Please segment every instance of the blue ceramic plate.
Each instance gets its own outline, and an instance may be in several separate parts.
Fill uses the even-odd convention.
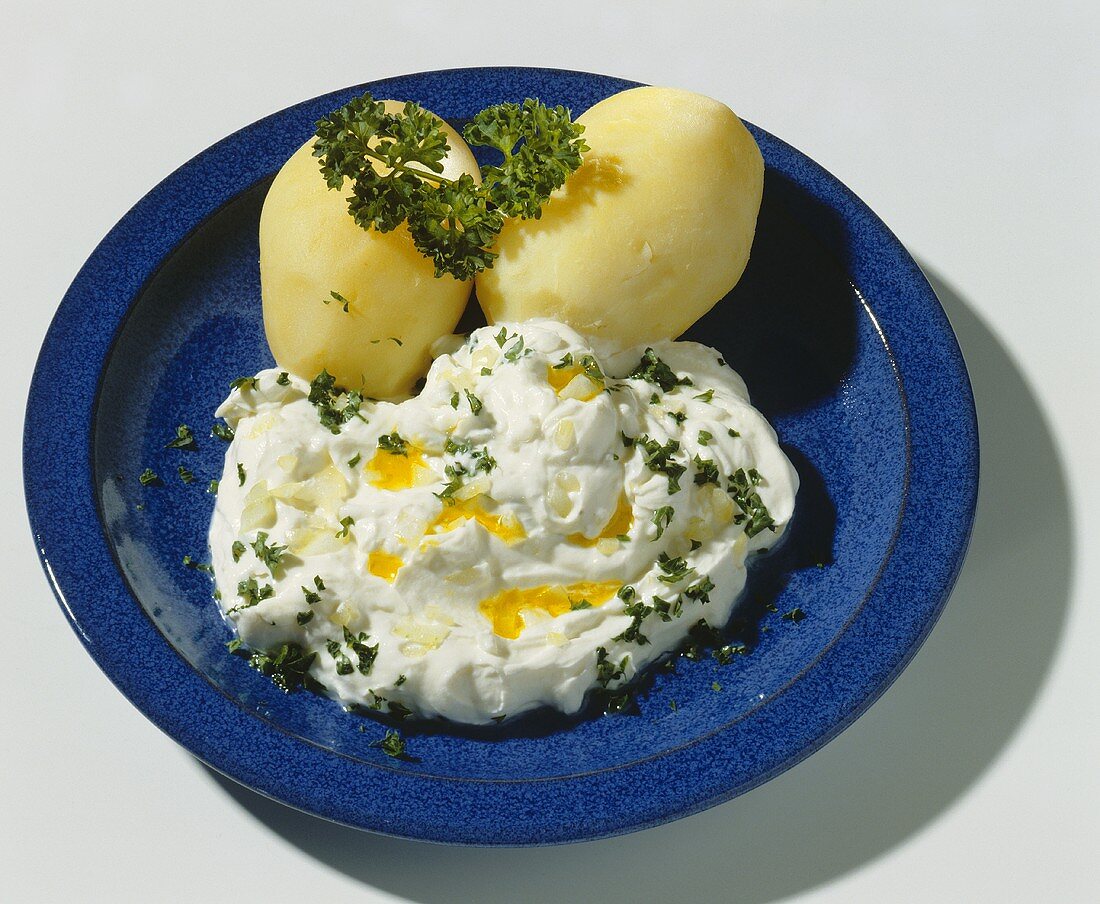
[[[262,329],[257,259],[257,222],[265,192],[279,166],[311,134],[314,121],[367,88],[377,96],[412,99],[458,124],[489,104],[532,96],[579,111],[633,83],[582,73],[516,68],[427,72],[340,91],[276,113],[223,140],[176,171],[139,202],[103,240],[71,285],[48,332],[31,386],[25,430],[24,473],[30,520],[47,575],[68,618],[101,669],[142,712],[205,763],[261,793],[338,822],[398,836],[466,844],[539,844],[594,838],[649,826],[705,808],[756,786],[808,755],[850,724],[895,678],[932,628],[959,570],[972,523],[977,481],[977,439],[971,389],[955,338],[931,288],[901,244],[861,201],[819,166],[768,133],[751,126],[767,164],[764,198],[751,261],[741,283],[688,334],[719,349],[742,375],[800,473],[801,488],[788,543],[754,569],[741,611],[741,637],[752,651],[723,666],[709,655],[654,676],[635,715],[564,718],[545,713],[493,731],[406,725],[410,760],[390,760],[374,745],[386,726],[303,692],[286,697],[224,647],[230,635],[212,600],[206,575],[180,566],[184,553],[203,560],[211,499],[205,487],[220,472],[224,445],[206,433],[230,380],[271,364]],[[196,427],[197,451],[165,450],[178,422]],[[164,486],[143,488],[137,477],[148,466],[164,477]],[[197,476],[189,486],[175,477],[181,463]],[[783,618],[798,607],[805,619]]]

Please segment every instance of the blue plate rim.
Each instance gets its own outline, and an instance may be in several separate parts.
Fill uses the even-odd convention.
[[[840,215],[851,239],[875,253],[847,262],[854,286],[888,347],[906,408],[909,467],[897,532],[869,594],[838,635],[796,679],[736,721],[680,747],[609,770],[533,780],[482,780],[410,774],[391,768],[370,769],[303,741],[243,711],[172,650],[125,588],[108,579],[109,590],[131,604],[118,617],[141,619],[168,652],[173,689],[134,670],[133,661],[110,647],[111,625],[82,622],[80,599],[65,593],[92,564],[122,580],[101,527],[92,476],[92,434],[101,366],[134,299],[179,243],[219,208],[258,180],[247,166],[233,170],[235,181],[221,178],[239,143],[278,134],[305,110],[323,102],[334,107],[363,90],[411,94],[416,85],[444,79],[476,91],[477,82],[555,78],[595,80],[615,90],[638,83],[586,73],[525,67],[480,67],[417,73],[350,87],[285,108],[231,134],[179,167],[137,203],[102,240],[75,278],[50,325],[32,378],[24,430],[24,489],[32,531],[50,585],[71,625],[103,672],[155,724],[213,768],[263,794],[333,821],[388,834],[439,842],[484,845],[546,844],[592,839],[644,828],[701,810],[755,787],[800,761],[847,727],[881,695],[911,659],[937,620],[962,565],[972,526],[978,483],[978,438],[972,391],[958,344],[930,285],[897,238],[848,188],[796,149],[749,123],[770,166]],[[704,781],[668,781],[667,776],[721,760],[721,741],[753,721],[779,733],[786,743],[763,752],[758,770],[740,783],[711,768]],[[502,826],[501,809],[532,812],[532,789],[556,785],[564,796],[580,793],[604,804],[605,817],[590,825],[576,825],[570,812],[545,810]],[[86,343],[97,328],[105,356],[88,364],[74,381],[66,350],[76,336]],[[946,488],[954,493],[953,519],[928,531],[927,500]],[[260,746],[289,764],[285,772],[256,772],[239,754]],[[63,443],[50,434],[50,414],[59,404],[75,415]],[[829,698],[830,674],[858,662],[863,680],[844,679],[844,694]],[[953,423],[956,431],[932,436],[917,400],[939,405],[935,421]],[[284,778],[302,770],[318,770],[325,780],[312,788]],[[885,603],[899,590],[912,605],[903,617]],[[116,276],[116,292],[103,291],[106,272]],[[362,796],[373,802],[365,809],[346,800]],[[877,299],[874,310],[863,299],[865,293]],[[843,260],[847,247],[829,248]],[[428,777],[435,793],[418,786]],[[482,807],[492,818],[476,819]]]

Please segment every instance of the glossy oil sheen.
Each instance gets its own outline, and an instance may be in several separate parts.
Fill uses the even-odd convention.
[[[265,793],[339,822],[410,837],[473,844],[551,843],[614,834],[684,815],[753,787],[817,748],[855,718],[897,675],[934,623],[961,563],[972,519],[977,477],[977,441],[970,388],[953,334],[922,274],[885,226],[835,179],[781,141],[752,126],[768,167],[759,225],[749,266],[737,288],[687,334],[721,350],[774,426],[802,481],[788,541],[754,566],[740,612],[751,653],[723,667],[709,657],[654,676],[633,716],[535,714],[488,730],[426,723],[402,727],[412,759],[396,762],[373,746],[385,727],[369,715],[348,715],[334,702],[302,693],[285,696],[223,646],[230,637],[203,573],[182,567],[183,554],[205,560],[209,479],[220,475],[224,444],[208,435],[213,412],[232,379],[272,364],[264,341],[259,300],[256,230],[264,193],[280,163],[307,138],[314,120],[363,90],[416,100],[457,124],[488,104],[532,96],[579,111],[630,83],[598,76],[549,70],[483,69],[421,74],[338,92],[268,117],[223,141],[177,171],[139,203],[106,238],[76,279],[50,328],[32,386],[25,438],[25,480],[32,527],[59,599],[97,662],[144,713],[208,764]],[[182,422],[199,437],[194,452],[163,449]],[[56,406],[72,412],[75,429],[53,435]],[[142,489],[136,477],[149,466],[164,484]],[[175,474],[181,464],[197,475],[187,486]],[[797,606],[806,616],[801,622],[782,618]]]

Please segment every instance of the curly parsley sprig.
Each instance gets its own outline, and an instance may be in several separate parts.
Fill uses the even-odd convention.
[[[499,164],[483,167],[481,186],[467,173],[453,179],[443,176],[443,161],[450,149],[441,121],[415,103],[406,103],[400,113],[387,113],[384,105],[367,93],[318,121],[313,153],[319,159],[321,172],[330,189],[342,190],[350,180],[349,212],[360,227],[386,233],[406,222],[416,248],[433,262],[437,278],[447,273],[463,281],[492,266],[496,255],[491,248],[507,217],[538,218],[547,199],[581,164],[581,155],[588,147],[580,136],[584,127],[572,121],[568,110],[561,106],[549,107],[534,99],[492,106],[478,113],[463,132],[469,145],[494,148],[504,157]]]

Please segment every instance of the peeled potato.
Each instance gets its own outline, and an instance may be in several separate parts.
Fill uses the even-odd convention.
[[[279,366],[309,380],[326,368],[344,388],[359,389],[371,397],[392,399],[406,396],[430,364],[429,346],[439,337],[452,332],[467,303],[473,281],[458,281],[448,274],[436,279],[432,263],[417,251],[405,225],[385,234],[359,227],[348,213],[346,199],[351,190],[331,191],[320,174],[318,159],[312,156],[312,137],[282,167],[267,194],[259,224],[260,271],[265,329],[269,346]],[[457,132],[443,124],[450,148],[442,175],[455,179],[465,171],[480,183],[480,173],[472,152]],[[349,313],[329,295],[334,290],[349,301]],[[403,104],[386,100],[387,112],[399,112]]]
[[[674,338],[686,330],[737,283],[747,263],[762,195],[764,162],[753,137],[730,109],[716,100],[683,90],[647,87],[626,90],[594,105],[579,118],[589,148],[582,165],[548,201],[539,220],[512,220],[505,225],[496,248],[500,255],[491,269],[476,276],[477,297],[490,323],[500,320],[520,321],[540,316],[558,319],[584,333],[626,346]]]

